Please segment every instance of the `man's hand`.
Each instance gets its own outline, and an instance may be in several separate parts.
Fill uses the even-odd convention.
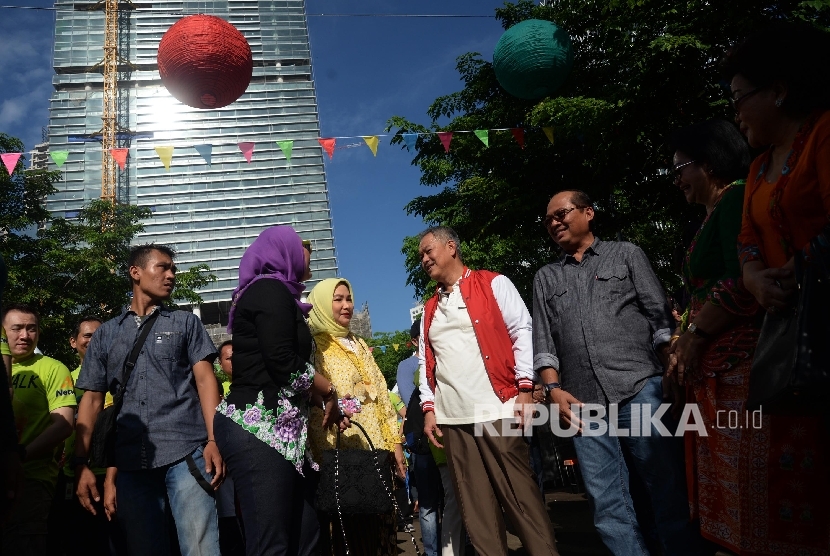
[[[535,406],[532,392],[520,392],[518,395],[514,404],[514,412],[516,416],[516,422],[522,430],[526,431],[530,428],[534,414]]]
[[[583,404],[568,392],[560,388],[556,388],[550,391],[551,402],[558,407],[560,420],[569,428],[575,426],[580,433],[584,427],[582,422],[571,409],[571,405],[577,405],[581,407]]]
[[[76,494],[80,503],[85,509],[94,515],[98,515],[93,502],[97,503],[102,500],[97,488],[97,481],[95,476],[88,466],[84,465],[80,465],[75,468],[75,478]]]
[[[113,467],[107,468],[107,472],[104,485],[104,508],[107,519],[111,522],[117,512],[116,489],[117,468]]]
[[[215,441],[208,442],[203,451],[203,455],[205,462],[205,472],[214,474],[211,484],[214,490],[218,489],[224,480],[226,472],[225,466]]]
[[[435,446],[439,448],[443,448],[443,445],[437,440],[436,436],[443,436],[441,431],[437,424],[434,411],[429,411],[424,414],[424,433]]]
[[[15,506],[21,499],[23,493],[24,479],[22,464],[18,453],[14,451],[9,451],[3,464],[4,465],[3,472],[5,473],[6,495],[6,501],[4,514],[0,516],[0,523],[4,523]]]

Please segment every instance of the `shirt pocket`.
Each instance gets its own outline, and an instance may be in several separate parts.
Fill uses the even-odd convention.
[[[596,276],[596,285],[597,291],[601,296],[614,298],[631,292],[633,285],[629,276],[629,268],[625,265],[609,265],[598,269]]]
[[[183,340],[183,335],[181,332],[167,331],[155,331],[151,333],[149,340],[153,342],[153,353],[159,360],[176,361],[180,359]]]

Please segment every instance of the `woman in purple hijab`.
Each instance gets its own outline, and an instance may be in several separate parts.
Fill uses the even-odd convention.
[[[234,483],[246,539],[247,555],[310,555],[315,553],[319,531],[317,518],[313,506],[313,489],[307,478],[308,469],[318,469],[306,448],[309,403],[324,405],[326,418],[322,426],[334,424],[345,429],[349,424],[338,408],[336,392],[328,380],[314,373],[312,337],[305,319],[312,306],[300,300],[304,281],[311,277],[310,264],[311,251],[290,226],[277,226],[265,229],[244,253],[239,267],[239,285],[234,292],[228,328],[233,334],[233,381],[230,392],[217,409],[214,425],[217,443]]]

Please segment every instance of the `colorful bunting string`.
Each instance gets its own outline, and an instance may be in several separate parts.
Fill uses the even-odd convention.
[[[450,151],[452,140],[455,134],[473,133],[488,148],[491,131],[510,131],[520,148],[524,149],[526,128],[495,128],[493,129],[461,130],[437,132],[408,132],[399,134],[408,150],[415,150],[419,136],[437,135],[446,153]],[[352,136],[315,138],[332,160],[336,149],[361,147],[365,144],[376,158],[381,137],[393,137],[397,134],[381,134],[366,136]],[[175,145],[153,147],[165,167],[169,172]],[[110,154],[121,170],[125,169],[129,153],[128,148],[110,149]],[[212,154],[213,144],[191,145],[205,161],[209,167],[212,163]],[[70,151],[64,150],[49,151],[50,157],[57,167],[61,168],[69,159]],[[256,142],[238,142],[237,145],[246,161],[251,164]],[[12,173],[22,153],[3,153],[2,160],[8,172]],[[275,141],[290,165],[295,140],[290,140]],[[554,128],[550,126],[541,128],[551,145],[554,145]],[[363,143],[351,143],[337,146],[337,139],[354,139],[361,138]]]
[[[22,153],[5,153],[1,155],[0,154],[0,158],[4,164],[10,176],[13,174],[18,161],[22,155]]]

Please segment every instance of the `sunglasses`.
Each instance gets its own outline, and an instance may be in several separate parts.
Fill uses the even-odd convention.
[[[573,210],[588,208],[584,206],[575,206],[573,207],[560,209],[556,211],[550,215],[546,215],[543,221],[543,225],[548,229],[554,222],[562,222]]]

